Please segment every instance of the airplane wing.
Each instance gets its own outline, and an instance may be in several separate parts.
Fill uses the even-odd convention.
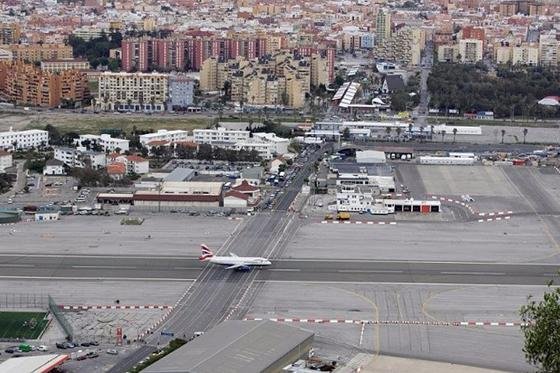
[[[230,252],[230,256],[233,257],[237,257],[239,256],[234,253]]]
[[[230,266],[229,266],[224,269],[237,269],[242,267],[246,267],[248,265],[245,263],[240,263]]]

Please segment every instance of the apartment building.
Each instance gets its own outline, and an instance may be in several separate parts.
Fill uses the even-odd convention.
[[[8,168],[12,167],[13,163],[13,160],[12,153],[0,149],[0,173],[5,173]]]
[[[4,23],[0,22],[0,44],[16,44],[19,42],[21,35],[21,30],[19,25],[15,23]]]
[[[214,57],[221,62],[236,58],[240,56],[251,59],[263,56],[276,45],[282,45],[286,43],[281,39],[274,39],[274,44],[267,48],[268,36],[261,36],[237,34],[226,37],[217,36],[207,32],[194,32],[180,37],[172,37],[164,39],[148,38],[137,38],[122,40],[122,66],[124,71],[131,71],[135,69],[141,72],[145,72],[155,68],[164,71],[176,70],[180,71],[189,70],[199,71],[202,67],[203,62],[209,58]]]
[[[421,56],[421,52],[424,47],[425,41],[424,31],[422,29],[411,27],[404,27],[385,40],[379,40],[374,50],[376,58],[400,63],[407,66],[416,66],[420,64]]]
[[[482,60],[483,56],[483,41],[476,39],[463,39],[459,41],[459,52],[460,58],[462,63],[475,63]]]
[[[188,131],[182,130],[173,130],[169,131],[165,129],[161,129],[154,133],[151,133],[140,135],[139,138],[140,143],[145,146],[150,143],[154,141],[164,141],[167,143],[174,143],[184,141],[189,141],[192,139]]]
[[[98,169],[106,167],[107,161],[105,152],[82,151],[75,148],[63,147],[56,147],[54,150],[54,159],[61,161],[66,165],[73,168],[75,167],[82,168],[88,165],[94,169]]]
[[[234,144],[238,142],[247,142],[250,137],[250,132],[243,130],[231,130],[221,127],[217,129],[197,129],[193,130],[194,141],[198,144],[208,144],[212,145],[223,144]]]
[[[519,45],[512,45],[509,43],[501,42],[494,45],[494,60],[499,64],[505,64],[510,63],[514,65],[527,65],[534,66],[539,64],[539,49],[537,45],[532,45],[527,43],[523,43]]]
[[[40,147],[48,145],[48,132],[43,130],[36,130],[14,131],[11,130],[6,132],[0,132],[0,149],[27,149]]]
[[[18,61],[33,62],[39,62],[43,61],[73,59],[73,50],[71,46],[62,44],[31,44],[27,45],[23,44],[6,44],[4,45],[0,45],[0,49],[5,49],[11,52],[14,60]]]
[[[437,49],[438,62],[443,62],[454,63],[459,62],[459,56],[460,58],[459,50],[459,46],[456,44],[453,44],[449,45],[439,45]]]
[[[379,10],[376,16],[376,38],[377,36],[376,43],[381,44],[387,40],[391,37],[391,14],[383,9],[379,9]]]
[[[169,83],[168,93],[169,97],[168,108],[170,110],[177,110],[184,109],[194,104],[194,87],[195,83],[193,79],[181,74],[171,74],[168,81]]]
[[[68,70],[55,73],[43,71],[31,64],[20,62],[0,62],[0,94],[5,100],[19,104],[24,104],[45,107],[57,107],[62,104],[75,105],[81,103],[89,98],[89,88],[87,82],[87,76],[84,72],[76,70]]]
[[[117,73],[109,72],[104,72],[99,76],[98,93],[98,98],[96,102],[96,107],[102,110],[137,111],[164,111],[168,96],[168,74],[155,73],[131,73],[121,72]]]
[[[74,140],[78,150],[83,151],[88,151],[94,147],[94,145],[98,145],[104,151],[115,152],[119,149],[119,152],[125,152],[129,150],[129,140],[117,138],[113,138],[108,134],[95,135],[89,134],[84,135],[80,135],[80,137]]]
[[[41,61],[40,68],[41,66],[41,70],[53,73],[69,70],[89,70],[91,67],[88,61],[84,60],[79,60],[72,59],[68,60],[61,60],[45,61]]]
[[[555,34],[540,35],[539,48],[539,60],[541,65],[546,66],[557,66],[559,62],[559,58],[558,55],[560,43],[556,38]]]

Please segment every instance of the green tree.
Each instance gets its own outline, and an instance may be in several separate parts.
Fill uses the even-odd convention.
[[[457,129],[455,126],[452,131],[453,133],[453,143],[457,142],[456,141]]]
[[[348,127],[347,127],[345,128],[344,129],[342,135],[343,140],[347,140],[346,141],[350,139],[350,131]]]
[[[539,372],[546,373],[560,372],[560,288],[556,288],[552,289],[549,283],[549,291],[545,292],[543,299],[538,302],[529,297],[528,304],[523,306],[520,311],[523,324],[521,328],[525,338],[524,346],[523,350],[528,362],[538,367]]]
[[[526,128],[524,128],[523,131],[523,144],[527,143],[526,142],[526,137],[528,133],[528,129]]]
[[[504,137],[506,133],[506,131],[507,130],[503,129],[501,131],[501,142],[503,145],[504,141]]]

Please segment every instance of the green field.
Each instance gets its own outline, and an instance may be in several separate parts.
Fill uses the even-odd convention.
[[[124,114],[107,116],[101,115],[84,115],[74,114],[74,116],[66,115],[62,116],[41,116],[37,118],[33,118],[25,128],[28,129],[44,129],[47,123],[57,127],[60,132],[67,132],[72,131],[82,134],[99,134],[102,129],[121,129],[128,133],[135,127],[139,130],[151,130],[166,129],[170,130],[179,129],[187,130],[191,131],[196,128],[206,128],[212,124],[212,119],[198,116],[173,117],[143,116],[128,115]]]
[[[0,312],[0,338],[10,338],[31,339],[35,339],[39,337],[49,322],[46,318],[47,312]]]

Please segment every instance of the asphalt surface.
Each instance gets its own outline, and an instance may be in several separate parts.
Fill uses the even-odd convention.
[[[229,271],[212,264],[202,263],[196,258],[174,257],[80,256],[34,256],[0,255],[1,278],[30,279],[101,279],[192,280],[202,277],[203,282],[214,288],[210,293],[204,293],[206,289],[202,285],[200,296],[217,303],[212,307],[227,308],[223,300],[213,299],[217,289],[226,289],[231,293],[225,298],[235,298],[237,283],[248,284],[247,280],[268,281],[339,282],[429,283],[456,284],[545,285],[549,280],[558,280],[559,265],[525,264],[407,261],[345,260],[289,259],[276,259],[271,266],[253,271],[249,274],[236,271]],[[275,219],[262,223],[264,219],[255,219],[261,223],[258,227],[263,233]],[[190,326],[183,323],[174,322],[167,326],[177,330]],[[278,235],[278,231],[273,229],[268,232],[273,235]]]
[[[125,372],[150,353],[149,346],[167,343],[171,337],[164,337],[160,335],[162,331],[171,332],[178,336],[191,337],[194,332],[208,330],[228,317],[232,316],[239,302],[256,278],[258,271],[246,273],[216,270],[208,265],[199,272],[197,279],[186,291],[184,296],[179,300],[168,319],[151,335],[146,338],[147,346],[120,361],[108,372],[113,373]],[[259,256],[274,257],[279,245],[287,231],[293,221],[293,214],[287,214],[291,204],[301,189],[305,179],[310,175],[314,162],[322,156],[323,151],[318,151],[308,156],[308,162],[296,173],[289,186],[284,188],[284,192],[277,197],[271,213],[259,214],[248,219],[244,226],[232,240],[226,242],[217,254],[221,254],[229,248],[234,248],[237,255],[244,256]],[[150,259],[151,265],[155,262]],[[80,272],[85,269],[81,267]]]

